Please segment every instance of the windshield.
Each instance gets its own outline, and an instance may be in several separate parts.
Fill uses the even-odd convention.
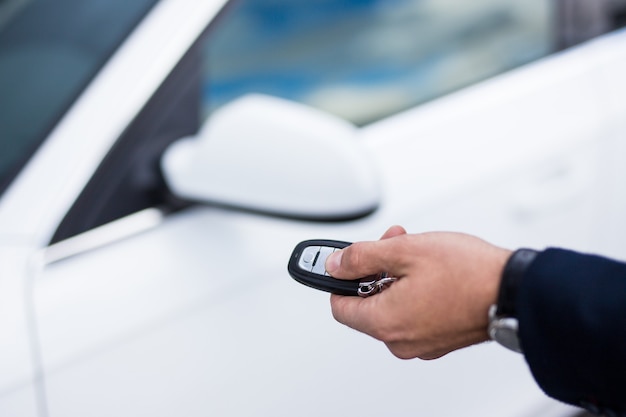
[[[2,193],[14,176],[30,157],[83,89],[129,33],[157,0],[0,0],[0,193]]]

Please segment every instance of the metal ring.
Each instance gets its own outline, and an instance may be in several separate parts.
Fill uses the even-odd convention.
[[[378,292],[379,290],[378,286],[376,284],[377,281],[371,281],[367,282],[363,282],[359,283],[359,287],[357,291],[358,295],[362,297],[367,297],[374,294]]]
[[[382,291],[397,279],[393,277],[388,277],[386,273],[384,273],[379,276],[379,279],[371,281],[363,282],[359,283],[359,287],[357,291],[357,294],[362,297],[368,297]]]

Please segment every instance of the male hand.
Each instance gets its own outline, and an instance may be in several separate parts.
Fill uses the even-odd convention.
[[[326,270],[336,279],[354,279],[383,272],[399,279],[386,290],[369,298],[331,295],[331,304],[333,315],[337,321],[383,341],[395,356],[405,359],[417,357],[424,359],[435,359],[457,349],[487,340],[488,307],[496,302],[502,270],[512,251],[497,247],[473,236],[456,233],[438,233],[408,234],[400,225],[389,228],[379,241],[358,242],[329,256],[326,262]]]

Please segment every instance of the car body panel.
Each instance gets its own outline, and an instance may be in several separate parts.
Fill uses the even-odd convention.
[[[51,265],[41,278],[35,294],[42,346],[50,415],[170,415],[177,412],[187,415],[339,415],[350,413],[375,416],[385,412],[397,415],[433,414],[448,415],[462,407],[470,415],[490,415],[505,406],[518,411],[535,408],[547,400],[534,383],[521,356],[514,355],[491,344],[462,351],[435,362],[398,362],[380,343],[342,327],[333,320],[328,307],[328,295],[302,286],[286,276],[286,256],[297,241],[313,236],[359,237],[354,231],[361,229],[380,229],[382,217],[363,221],[346,228],[268,219],[253,215],[210,209],[196,209],[170,217],[164,225],[111,246]],[[383,398],[412,398],[391,404]],[[456,396],[454,403],[446,400],[452,392]],[[508,377],[512,382],[505,386],[500,380]],[[480,399],[486,396],[498,398],[491,402]]]
[[[10,245],[6,243],[1,243],[0,249],[0,328],[6,341],[2,345],[3,354],[0,358],[0,365],[3,371],[0,377],[0,392],[8,392],[29,384],[35,373],[35,365],[32,361],[33,347],[31,339],[33,335],[32,316],[28,314],[32,309],[32,288],[35,270],[31,268],[30,259],[33,250],[27,246]]]
[[[42,397],[38,395],[36,387],[30,383],[29,385],[3,392],[1,395],[2,399],[0,402],[0,414],[4,416],[36,417],[41,415],[41,409],[39,406],[43,403],[40,401]]]

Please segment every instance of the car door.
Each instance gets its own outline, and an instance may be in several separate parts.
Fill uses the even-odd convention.
[[[366,124],[358,133],[381,179],[384,198],[379,210],[363,219],[339,223],[284,219],[217,206],[193,205],[167,193],[156,162],[170,141],[197,130],[200,98],[199,44],[193,46],[126,129],[55,230],[34,285],[34,301],[46,411],[50,415],[339,415],[497,415],[565,415],[575,412],[546,398],[535,385],[522,358],[489,344],[460,351],[434,362],[398,362],[378,342],[344,328],[332,320],[326,296],[290,281],[285,271],[288,254],[298,241],[318,236],[346,240],[376,239],[392,223],[402,223],[411,231],[446,229],[474,233],[506,246],[562,244],[589,250],[599,247],[594,233],[603,212],[602,199],[622,186],[619,181],[600,187],[613,171],[607,162],[605,142],[595,137],[611,137],[614,116],[620,111],[604,112],[612,104],[597,87],[602,65],[624,58],[610,53],[610,38],[478,83],[481,77],[467,82],[471,86],[434,99],[406,111],[386,110],[394,114]]]
[[[45,399],[32,305],[32,278],[40,268],[39,255],[48,245],[60,223],[108,150],[147,100],[187,49],[178,47],[193,41],[225,2],[209,1],[201,4],[176,2],[176,7],[185,8],[195,19],[184,19],[185,26],[179,25],[182,15],[163,1],[158,4],[152,0],[131,2],[115,1],[85,3],[68,0],[45,2],[7,1],[0,6],[0,87],[1,93],[0,140],[0,282],[3,314],[0,320],[0,331],[3,335],[0,414],[23,415],[45,414]],[[165,16],[171,27],[159,23],[159,15]],[[142,24],[145,18],[153,23]]]

